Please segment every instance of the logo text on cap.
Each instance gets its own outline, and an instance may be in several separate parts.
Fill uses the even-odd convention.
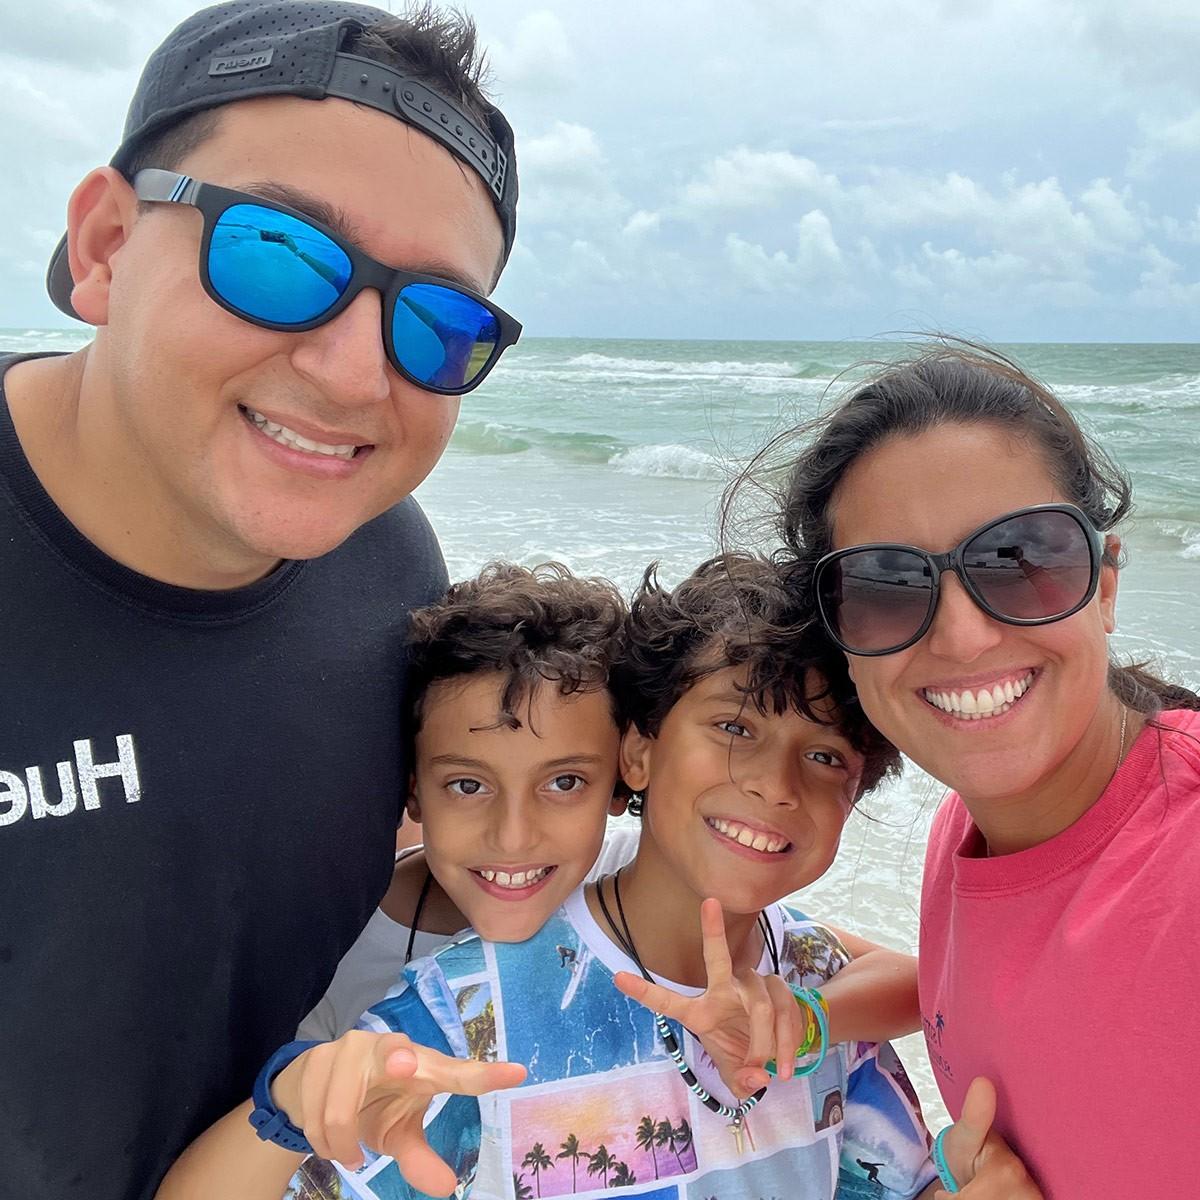
[[[211,76],[227,75],[263,69],[270,65],[273,57],[273,47],[265,50],[233,56],[215,57],[211,61],[208,73]]]

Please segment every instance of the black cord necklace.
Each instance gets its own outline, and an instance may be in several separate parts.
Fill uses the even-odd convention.
[[[736,1106],[724,1105],[709,1093],[698,1080],[684,1056],[677,1040],[665,1017],[659,1013],[654,1013],[656,1029],[668,1053],[690,1091],[697,1096],[705,1107],[715,1114],[729,1119],[740,1151],[744,1118],[761,1100],[766,1092],[765,1086]],[[602,912],[617,942],[634,963],[645,980],[654,982],[636,949],[621,900],[619,880],[623,867],[612,876],[614,898],[620,922],[619,929],[604,898],[603,879],[597,884],[597,898]],[[778,949],[774,934],[764,914],[759,913],[759,923],[764,932],[764,938],[777,974],[779,967]]]
[[[433,882],[432,872],[427,869],[426,873],[413,914],[405,956],[404,964],[406,968],[411,961],[418,925]]]

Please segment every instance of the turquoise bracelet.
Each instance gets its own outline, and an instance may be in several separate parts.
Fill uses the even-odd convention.
[[[827,1056],[829,1040],[829,1031],[828,1020],[825,1014],[823,999],[815,989],[788,985],[795,999],[809,1008],[815,1018],[819,1030],[821,1043],[819,1053],[816,1060],[794,1071],[794,1077],[802,1077],[815,1073],[823,1064]],[[767,1072],[770,1076],[777,1076],[777,1065],[773,1059],[764,1064]]]
[[[943,1188],[950,1193],[958,1193],[960,1189],[955,1178],[946,1161],[943,1144],[943,1140],[951,1127],[947,1127],[940,1131],[933,1142],[932,1159],[941,1181]]]

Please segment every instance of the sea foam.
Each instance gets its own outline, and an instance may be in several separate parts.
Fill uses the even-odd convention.
[[[609,460],[609,464],[623,474],[643,476],[701,480],[722,478],[725,473],[719,461],[711,455],[691,447],[677,444],[652,444],[632,448],[615,455]]]

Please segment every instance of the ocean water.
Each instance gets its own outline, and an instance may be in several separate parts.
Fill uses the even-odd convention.
[[[678,578],[715,549],[718,505],[726,482],[766,440],[821,412],[854,376],[854,364],[896,354],[892,343],[622,341],[530,338],[511,350],[484,387],[464,399],[457,431],[443,460],[418,494],[439,533],[452,577],[465,577],[491,558],[564,562],[578,572],[603,574],[630,588],[652,560],[667,580]],[[1118,651],[1155,660],[1168,675],[1200,687],[1200,344],[1070,345],[1039,344],[1003,348],[1050,385],[1134,477],[1137,509],[1123,530],[1128,558],[1120,589]],[[939,786],[910,766],[902,780],[875,796],[848,824],[837,864],[799,899],[809,912],[902,950],[915,948],[920,874],[929,822],[942,792]],[[73,349],[85,340],[74,331],[0,330],[0,350]],[[945,1118],[917,1036],[900,1045],[935,1128]]]

